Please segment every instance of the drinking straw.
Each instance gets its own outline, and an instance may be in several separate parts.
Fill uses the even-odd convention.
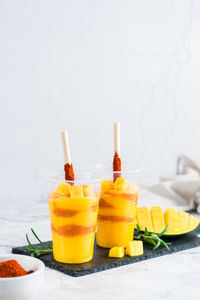
[[[113,181],[114,181],[119,177],[121,177],[121,172],[120,174],[121,168],[120,150],[120,123],[114,123],[114,150],[113,167],[113,171],[119,173],[114,173],[113,176]]]
[[[61,132],[61,136],[63,152],[64,156],[64,166],[65,176],[65,180],[70,181],[74,181],[74,175],[73,166],[71,161],[71,157],[69,143],[68,134],[65,130],[64,132]]]

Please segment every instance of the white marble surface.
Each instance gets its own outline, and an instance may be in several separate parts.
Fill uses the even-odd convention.
[[[44,286],[40,293],[34,300],[67,300],[65,299],[74,300],[80,299],[85,300],[110,300],[115,298],[128,300],[135,299],[147,300],[166,299],[180,299],[184,300],[191,299],[196,300],[200,298],[199,280],[200,276],[200,247],[193,249],[138,263],[78,278],[74,278],[46,268]],[[39,233],[42,240],[47,240],[51,238],[47,203],[43,202],[30,200],[22,203],[13,202],[11,206],[9,202],[3,202],[0,212],[0,253],[9,253],[12,247],[26,244],[25,234],[32,227]]]

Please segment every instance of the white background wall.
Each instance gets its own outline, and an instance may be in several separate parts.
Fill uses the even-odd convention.
[[[69,131],[72,155],[76,168],[81,164],[100,162],[107,163],[112,161],[112,122],[121,121],[122,147],[122,156],[132,167],[142,165],[145,169],[145,175],[172,174],[176,172],[176,164],[178,156],[183,153],[199,154],[200,120],[200,0],[182,0],[145,0],[136,1],[130,0],[72,0],[36,0],[28,1],[0,0],[0,168],[0,199],[17,199],[35,197],[40,198],[44,196],[44,184],[41,178],[42,174],[52,170],[62,169],[62,152],[60,140],[60,131],[64,129]]]

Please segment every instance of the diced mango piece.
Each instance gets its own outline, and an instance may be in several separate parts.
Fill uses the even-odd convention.
[[[83,185],[83,193],[85,197],[94,197],[95,195],[93,191],[92,192],[92,187],[89,185]]]
[[[141,241],[130,241],[127,246],[126,249],[126,255],[133,256],[138,256],[143,255],[143,242]]]
[[[109,251],[109,257],[113,257],[120,258],[124,256],[124,247],[112,247]]]
[[[113,189],[114,186],[113,181],[109,180],[103,180],[101,184],[101,195],[102,195]]]
[[[166,226],[169,225],[167,233],[172,233],[170,232],[177,233],[179,232],[179,219],[177,211],[175,208],[170,208],[166,209],[166,210],[164,214],[165,224]]]
[[[188,230],[188,213],[187,213],[183,211],[179,211],[178,213],[179,221],[179,228],[180,232],[187,232]]]
[[[59,185],[57,185],[59,186],[55,189],[54,194],[63,195],[69,196],[70,194],[71,189],[71,185],[65,182],[63,182]]]
[[[114,189],[118,191],[127,191],[128,188],[130,188],[130,184],[125,178],[119,177],[118,177],[115,182],[114,185]]]
[[[147,227],[148,231],[153,232],[153,227],[151,218],[150,213],[148,207],[138,207],[137,210],[137,224],[139,224],[141,230],[145,230],[145,227]]]
[[[71,186],[71,191],[70,196],[73,197],[77,197],[75,198],[79,197],[83,197],[83,186]]]
[[[151,212],[150,210],[152,222],[153,227],[153,231],[157,233],[158,233],[162,232],[165,228],[165,224],[163,214],[161,207],[157,206],[153,206],[152,208],[151,206]]]
[[[190,216],[188,220],[188,227],[190,231],[194,230],[199,225],[200,221],[200,220],[194,217],[195,216]]]

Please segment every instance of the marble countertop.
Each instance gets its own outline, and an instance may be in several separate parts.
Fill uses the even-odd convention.
[[[115,299],[138,299],[142,300],[169,299],[200,299],[200,290],[199,286],[200,270],[200,247],[161,257],[131,265],[126,266],[78,278],[71,277],[48,268],[45,269],[45,279],[43,288],[38,296],[32,300],[48,300],[65,299],[72,300],[76,299],[89,300],[93,300],[102,299],[106,300]],[[28,200],[18,202],[2,201],[2,207],[0,211],[0,253],[10,253],[12,247],[26,244],[25,233],[30,232],[30,228],[33,227],[43,240],[51,239],[50,227],[47,202],[42,201]]]

